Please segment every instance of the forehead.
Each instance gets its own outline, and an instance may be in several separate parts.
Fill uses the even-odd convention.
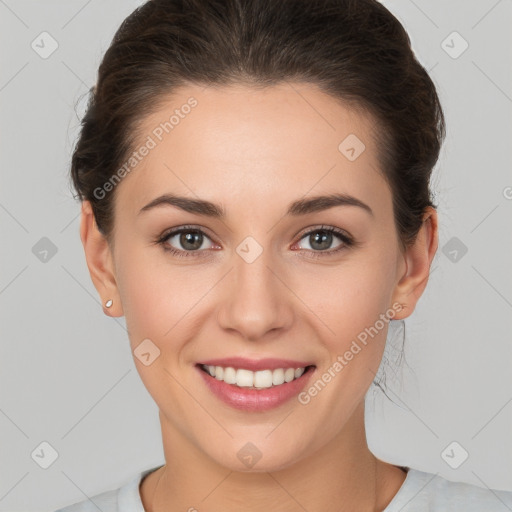
[[[120,184],[121,201],[140,207],[157,194],[173,191],[216,201],[220,198],[225,202],[254,200],[295,199],[311,191],[317,193],[338,190],[368,197],[381,192],[388,187],[380,172],[375,139],[375,120],[369,115],[356,110],[324,93],[312,84],[296,83],[283,83],[264,89],[240,85],[208,87],[195,85],[181,87],[159,102],[158,110],[140,120],[137,148],[144,144],[150,148]]]

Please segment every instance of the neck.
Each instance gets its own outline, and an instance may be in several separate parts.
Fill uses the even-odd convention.
[[[140,487],[143,504],[147,512],[199,511],[204,510],[228,512],[243,510],[250,512],[268,511],[287,512],[294,510],[316,510],[346,512],[355,510],[373,512],[384,509],[402,484],[405,475],[397,468],[377,459],[368,449],[364,426],[364,402],[362,402],[342,431],[311,456],[302,459],[282,470],[270,472],[236,472],[219,465],[203,454],[160,415],[166,464],[145,479]]]

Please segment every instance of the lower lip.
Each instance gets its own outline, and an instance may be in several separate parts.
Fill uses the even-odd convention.
[[[290,382],[264,389],[251,389],[228,384],[213,377],[199,367],[196,367],[209,389],[221,400],[225,403],[235,408],[246,411],[265,411],[279,406],[300,393],[308,381],[315,368],[311,368],[300,377]]]

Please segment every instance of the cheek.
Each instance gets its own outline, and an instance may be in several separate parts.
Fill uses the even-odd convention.
[[[129,257],[123,258],[117,273],[118,282],[132,353],[136,368],[143,383],[159,407],[164,410],[175,410],[177,417],[186,417],[182,405],[186,403],[173,376],[177,375],[180,355],[189,338],[194,335],[189,328],[187,313],[198,298],[190,285],[191,277],[187,272],[148,258],[150,251],[146,249],[128,251]],[[149,353],[149,357],[144,360],[143,353]]]
[[[393,290],[393,283],[388,264],[383,259],[376,261],[362,261],[356,265],[340,266],[339,270],[331,272],[325,275],[321,282],[315,281],[318,286],[312,296],[317,309],[321,312],[320,316],[334,332],[333,339],[342,339],[355,338],[361,332],[373,325],[391,306],[390,302]]]
[[[384,255],[379,258],[366,258],[329,271],[314,281],[317,286],[313,289],[309,287],[309,305],[327,327],[319,327],[324,334],[318,340],[323,344],[325,357],[317,376],[304,391],[301,399],[303,404],[307,404],[319,415],[325,414],[329,419],[323,424],[328,436],[336,433],[343,418],[348,418],[363,398],[375,377],[382,359],[389,323],[394,315],[390,303],[393,285],[393,274],[389,272],[389,259]]]
[[[187,291],[178,280],[180,275],[175,271],[175,278],[170,274],[169,267],[151,260],[148,256],[155,249],[141,248],[131,248],[125,251],[118,267],[116,276],[123,306],[123,311],[126,321],[131,343],[133,349],[145,338],[153,339],[157,343],[176,321],[181,309],[180,304],[185,300],[184,295]]]
[[[167,261],[165,255],[159,254],[156,249],[136,248],[125,253],[131,255],[123,260],[116,273],[132,350],[136,348],[146,337],[154,342],[160,350],[159,363],[171,369],[175,367],[188,341],[196,336],[201,326],[194,320],[198,314],[202,314],[205,301],[200,301],[215,285],[218,279],[206,265],[200,269],[192,265],[180,265]]]
[[[315,277],[315,288],[304,289],[302,297],[308,296],[308,304],[326,327],[319,327],[324,334],[320,339],[325,349],[326,358],[323,362],[322,375],[326,370],[331,372],[321,380],[333,382],[325,396],[325,401],[337,410],[350,406],[347,401],[355,403],[362,397],[374,379],[382,359],[390,320],[394,317],[395,311],[390,308],[394,284],[394,274],[390,269],[395,257],[393,253],[374,250],[362,253],[360,258],[347,259],[346,263]]]

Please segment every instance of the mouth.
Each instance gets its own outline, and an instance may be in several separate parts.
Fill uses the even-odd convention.
[[[261,390],[283,385],[283,384],[288,383],[300,378],[305,373],[313,369],[315,365],[310,365],[295,368],[291,367],[272,369],[265,369],[257,371],[253,371],[243,368],[236,368],[229,366],[228,367],[201,364],[199,367],[210,376],[227,384],[233,385],[240,388],[257,389]]]
[[[226,404],[238,409],[246,411],[264,411],[281,405],[300,393],[316,369],[315,365],[296,361],[272,360],[253,361],[236,358],[237,359],[211,361],[195,364],[209,391]]]

